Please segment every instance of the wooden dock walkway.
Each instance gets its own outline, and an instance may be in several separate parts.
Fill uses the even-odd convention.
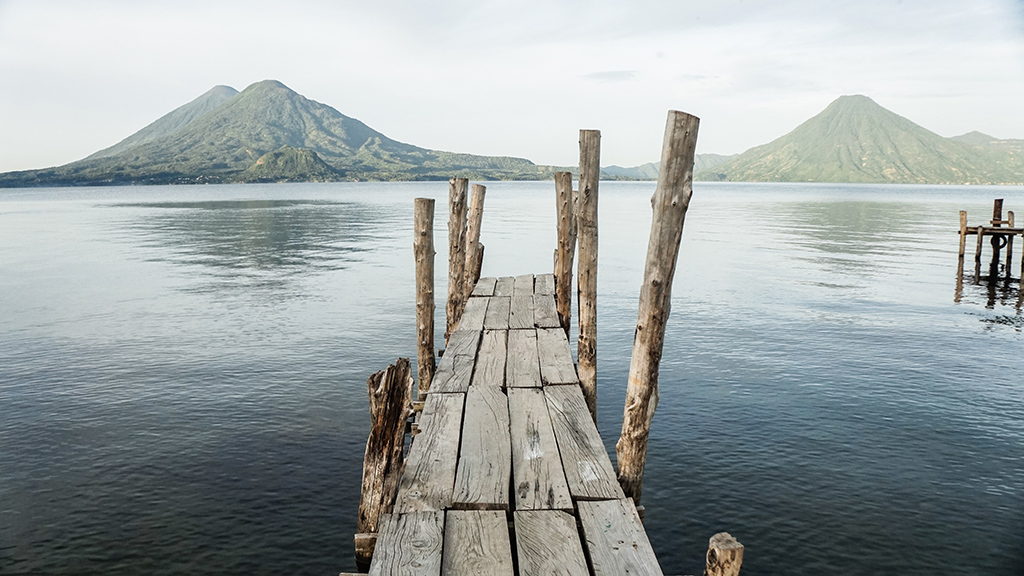
[[[546,274],[481,279],[475,286],[437,368],[413,437],[392,513],[383,515],[370,570],[371,575],[438,574],[453,575],[659,575],[663,574],[632,500],[625,497],[583,396],[565,331],[560,326],[554,299],[554,276]]]

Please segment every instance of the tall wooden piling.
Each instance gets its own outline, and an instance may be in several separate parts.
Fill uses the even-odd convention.
[[[1006,246],[1007,250],[1006,255],[1005,273],[1007,280],[1012,279],[1012,261],[1014,234],[1009,234],[1006,238]],[[1007,222],[1009,228],[1015,228],[1015,220],[1013,211],[1007,211]],[[1024,275],[1024,269],[1022,269],[1022,275]]]
[[[960,235],[958,263],[958,281],[962,282],[964,264],[967,230],[967,211],[959,211],[960,223]]]
[[[448,226],[449,236],[449,274],[448,297],[446,307],[446,323],[445,340],[447,341],[459,320],[465,300],[463,285],[465,277],[467,218],[467,208],[466,204],[468,184],[467,178],[454,178],[449,181],[449,209],[450,213]]]
[[[558,219],[557,229],[558,243],[556,253],[554,274],[555,278],[555,291],[556,308],[560,324],[568,336],[571,320],[571,300],[572,272],[576,241],[576,228],[572,182],[572,174],[568,172],[556,172],[554,177],[556,194],[556,203]]]
[[[1000,250],[1002,246],[1003,237],[996,235],[991,236],[992,256],[989,271],[989,276],[994,279],[998,277],[998,267],[1000,263]],[[994,199],[993,213],[991,225],[997,228],[1002,226],[1002,217],[1003,199]]]
[[[435,308],[434,297],[434,266],[435,252],[433,242],[433,226],[435,206],[435,199],[417,197],[414,201],[414,248],[416,283],[417,341],[418,345],[417,360],[418,399],[422,401],[430,387],[435,370],[434,339],[435,334],[434,317]]]
[[[578,373],[582,389],[589,410],[596,423],[596,376],[597,358],[596,349],[597,327],[597,271],[598,249],[598,187],[600,171],[600,130],[580,130],[579,188],[577,202],[575,209],[577,224],[579,259],[578,264],[578,318],[579,324],[578,347]]]
[[[392,512],[396,496],[403,463],[404,438],[407,420],[411,413],[410,399],[412,380],[409,359],[399,358],[397,363],[369,377],[367,384],[372,425],[365,451],[360,503],[355,538],[356,562],[363,569],[368,568],[372,557],[380,527],[381,516]]]
[[[469,202],[466,242],[466,252],[465,275],[463,286],[463,296],[462,301],[464,305],[480,276],[482,260],[482,245],[479,240],[480,238],[486,186],[474,184]]]
[[[738,576],[742,565],[744,546],[728,533],[722,532],[715,535],[709,539],[709,547],[706,557],[706,567],[703,576]]]
[[[639,504],[651,422],[658,402],[658,377],[666,324],[670,313],[671,291],[685,216],[692,193],[693,162],[699,122],[697,117],[678,111],[669,111],[665,132],[658,184],[652,201],[653,215],[629,374],[621,435],[616,445],[619,482],[627,496]]]

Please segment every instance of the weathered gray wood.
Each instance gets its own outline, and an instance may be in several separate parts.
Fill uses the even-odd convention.
[[[573,200],[572,177],[571,172],[555,172],[555,179],[557,215],[558,216],[557,233],[558,242],[556,253],[554,272],[555,293],[559,322],[564,331],[568,334],[571,321],[571,301],[572,275],[576,244],[575,210]]]
[[[998,277],[998,268],[1000,261],[1001,242],[1003,238],[993,235],[990,241],[992,248],[992,258],[990,263],[989,274],[990,278],[994,279]],[[1003,199],[994,199],[993,214],[991,223],[993,227],[999,228],[1002,224],[1002,217]]]
[[[631,500],[627,499],[578,502],[578,513],[585,541],[595,576],[620,576],[624,574],[646,576],[663,576],[662,571]]]
[[[574,517],[565,511],[516,511],[514,517],[520,576],[590,576]]]
[[[685,217],[692,192],[693,165],[699,119],[684,112],[670,111],[667,119],[658,185],[652,199],[653,215],[629,373],[621,434],[616,446],[619,481],[625,493],[639,504],[651,422],[658,402],[658,377],[666,326],[671,306],[671,292]]]
[[[575,209],[578,229],[578,315],[579,323],[577,353],[580,383],[592,417],[596,422],[597,344],[597,273],[598,251],[598,185],[600,169],[600,130],[580,130],[579,192]]]
[[[560,327],[560,322],[557,314],[554,296],[550,295],[534,295],[534,315],[535,325],[539,328],[555,328]]]
[[[512,277],[498,277],[494,294],[496,296],[512,296],[514,292],[514,285],[515,279]]]
[[[365,449],[361,492],[356,529],[356,562],[362,566],[368,565],[372,557],[375,541],[372,536],[379,531],[381,515],[392,511],[402,469],[406,421],[412,412],[411,400],[412,378],[409,360],[400,357],[395,364],[369,377],[367,384],[372,426]]]
[[[463,287],[465,276],[467,212],[466,207],[466,200],[468,180],[464,178],[454,178],[449,181],[449,205],[450,215],[448,227],[449,235],[449,260],[448,297],[446,305],[446,323],[445,340],[452,333],[461,315],[464,302],[463,297],[466,292]]]
[[[446,513],[446,520],[442,566],[442,573],[447,576],[513,576],[514,572],[506,513],[502,511],[477,511],[451,510]]]
[[[710,537],[709,546],[706,557],[706,565],[704,576],[739,576],[743,558],[744,546],[728,533],[722,532]]]
[[[617,481],[608,455],[578,386],[552,386],[543,388],[568,485],[573,498],[577,500],[611,499],[624,498],[623,493]]]
[[[435,309],[434,298],[434,264],[433,227],[435,200],[427,198],[415,198],[414,203],[414,249],[416,284],[417,346],[417,368],[419,395],[425,394],[430,387],[436,367],[434,339],[435,335],[434,318]]]
[[[513,296],[532,296],[534,292],[534,275],[530,274],[526,274],[515,277],[513,291]]]
[[[506,387],[538,387],[542,386],[536,330],[510,330],[508,337],[508,352],[506,366]]]
[[[501,389],[504,385],[507,350],[507,330],[484,330],[472,380],[471,387],[483,386]]]
[[[533,329],[535,326],[534,309],[534,295],[516,295],[511,297],[510,304],[509,329]]]
[[[554,296],[555,292],[555,282],[553,274],[541,274],[535,276],[535,283],[534,294],[546,295],[550,295]]]
[[[481,278],[477,283],[471,294],[471,296],[477,297],[478,296],[488,297],[493,295],[497,279],[490,277],[485,278]]]
[[[541,378],[544,385],[572,384],[577,385],[579,381],[572,358],[568,342],[560,328],[551,328],[547,329],[537,329],[538,350],[540,364]]]
[[[468,330],[454,332],[449,339],[447,349],[438,364],[431,388],[431,392],[441,392],[445,393],[458,392],[465,392],[470,385],[477,352],[481,338],[481,332]]]
[[[509,492],[512,461],[511,452],[508,398],[496,387],[471,386],[467,393],[461,445],[452,506],[458,509],[508,509],[510,499]]]
[[[516,510],[572,510],[572,501],[543,391],[538,388],[508,388],[508,395],[512,441],[513,485]]]
[[[466,330],[475,331],[479,331],[483,329],[484,321],[489,298],[472,298],[467,300],[461,319],[455,329],[456,332]]]
[[[510,296],[495,296],[490,298],[485,318],[484,325],[484,329],[496,329],[507,330],[509,327],[510,301]]]
[[[469,202],[466,241],[466,248],[463,287],[464,293],[463,302],[469,298],[479,278],[480,270],[479,265],[482,247],[479,241],[480,238],[486,188],[482,185],[474,184]]]
[[[427,397],[419,423],[420,432],[412,443],[401,478],[394,510],[399,513],[434,510],[442,510],[450,506],[455,478],[465,395],[432,393]]]
[[[1012,261],[1013,249],[1014,235],[1011,234],[1006,237],[1006,254],[1005,275],[1007,279],[1012,278]],[[1013,211],[1008,211],[1007,218],[1009,227],[1013,229],[1015,219]],[[1022,270],[1022,277],[1024,277],[1024,270]]]
[[[369,572],[370,576],[433,576],[440,575],[441,569],[445,518],[442,510],[389,515],[384,523]]]

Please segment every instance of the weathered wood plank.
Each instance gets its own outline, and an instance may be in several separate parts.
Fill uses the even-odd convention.
[[[448,576],[513,576],[514,572],[506,513],[502,511],[471,511],[451,510],[446,513],[446,520],[442,564],[442,573]]]
[[[431,576],[440,574],[442,562],[442,545],[444,537],[444,511],[426,511],[403,514],[390,514],[385,518],[369,572],[370,576]]]
[[[477,297],[488,297],[493,295],[497,279],[489,277],[479,279],[470,296]]]
[[[631,500],[623,498],[618,500],[608,500],[578,503],[578,513],[585,541],[595,576],[620,576],[624,574],[654,576],[663,576],[662,571]]]
[[[526,275],[515,276],[514,283],[513,296],[532,296],[534,292],[534,275],[530,274],[524,274]]]
[[[510,423],[512,434],[513,485],[517,510],[572,510],[573,506],[543,390],[536,388],[508,388]]]
[[[553,274],[536,275],[534,294],[545,295],[554,295],[555,291],[555,283]]]
[[[590,576],[574,517],[565,511],[544,511],[518,511],[514,512],[518,562],[519,561],[519,576]]]
[[[535,325],[539,328],[555,328],[560,327],[560,323],[557,314],[554,296],[550,295],[534,295],[534,315]]]
[[[504,386],[505,378],[507,347],[507,330],[484,330],[472,380],[472,386],[485,386],[500,389]]]
[[[535,327],[534,308],[534,297],[530,295],[521,296],[517,295],[510,298],[510,304],[509,329],[531,329]]]
[[[559,328],[537,329],[538,349],[542,382],[546,385],[571,384],[578,384],[578,379],[565,333]]]
[[[484,329],[496,329],[507,330],[509,327],[510,301],[510,296],[493,296],[489,301],[485,317],[484,324]]]
[[[438,364],[431,387],[430,393],[439,392],[443,393],[464,392],[469,388],[477,351],[481,337],[481,333],[476,331],[458,331],[453,333],[449,339],[447,349]]]
[[[473,331],[478,331],[482,330],[489,298],[471,298],[467,300],[461,319],[455,329],[456,332],[468,330]]]
[[[419,423],[420,432],[412,443],[401,479],[394,511],[399,513],[420,511],[443,510],[451,504],[457,462],[465,394],[428,394]]]
[[[512,464],[508,399],[498,388],[477,386],[471,386],[467,393],[461,445],[452,506],[458,509],[508,509],[510,500],[509,491]]]
[[[575,500],[616,499],[624,497],[615,475],[609,458],[579,386],[551,386],[544,389],[554,432],[570,492]]]
[[[508,350],[506,366],[506,375],[505,379],[506,387],[541,387],[541,381],[539,357],[536,330],[510,330],[508,337]]]
[[[512,277],[501,277],[497,279],[494,294],[494,296],[512,296],[514,293],[514,285],[515,279]]]

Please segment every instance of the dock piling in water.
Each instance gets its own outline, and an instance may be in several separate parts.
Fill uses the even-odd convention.
[[[468,219],[466,241],[466,252],[465,275],[463,286],[462,306],[464,306],[480,277],[482,262],[483,245],[480,243],[480,239],[486,187],[479,184],[473,184],[468,209]]]
[[[449,182],[449,273],[448,297],[446,307],[446,321],[445,340],[447,341],[458,322],[464,303],[464,295],[463,284],[465,277],[467,221],[467,198],[468,180],[464,178],[453,178]]]
[[[577,354],[579,379],[588,408],[596,423],[596,379],[597,357],[596,349],[597,327],[597,311],[598,215],[598,186],[600,170],[600,130],[580,130],[579,190],[575,211],[576,215],[578,240],[578,316],[579,328]]]
[[[433,242],[433,228],[435,201],[429,198],[415,198],[414,203],[414,248],[416,283],[417,340],[418,344],[417,361],[418,401],[423,401],[432,381],[435,368],[434,338],[435,334],[434,317],[435,308],[434,297],[434,264],[435,252]]]
[[[556,172],[554,176],[555,184],[558,221],[557,227],[558,243],[555,255],[555,267],[554,272],[556,293],[556,307],[560,324],[568,336],[571,323],[571,295],[573,262],[576,245],[576,227],[572,181],[572,174],[568,172]]]

